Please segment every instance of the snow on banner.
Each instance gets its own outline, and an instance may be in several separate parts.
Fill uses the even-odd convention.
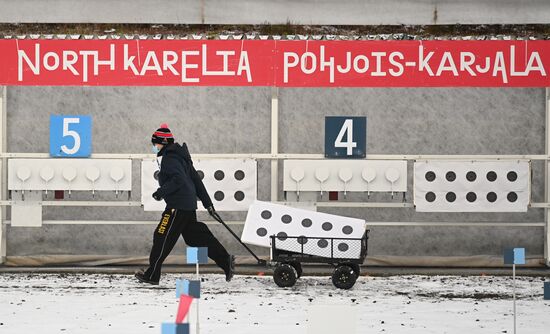
[[[550,66],[550,41],[293,41],[257,40],[247,41],[131,40],[0,40],[0,85],[139,86],[262,86],[293,87],[550,87],[548,72]]]

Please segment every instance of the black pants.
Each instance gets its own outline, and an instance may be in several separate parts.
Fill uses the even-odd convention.
[[[156,281],[160,280],[162,264],[173,248],[181,234],[187,245],[193,247],[208,247],[208,256],[221,268],[226,272],[229,270],[229,254],[221,244],[214,236],[205,224],[201,222],[197,222],[196,215],[196,211],[187,211],[175,209],[166,209],[163,213],[160,222],[155,230],[153,238],[153,244],[149,259],[149,268],[145,271],[145,276],[150,279]]]

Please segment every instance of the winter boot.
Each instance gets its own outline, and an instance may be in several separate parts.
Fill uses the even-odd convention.
[[[146,277],[143,271],[142,270],[137,272],[136,272],[134,276],[142,283],[147,283],[153,285],[159,285],[159,281],[154,281]]]

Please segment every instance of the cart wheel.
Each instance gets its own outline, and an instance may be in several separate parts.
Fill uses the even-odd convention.
[[[361,270],[360,271],[360,266],[359,264],[350,263],[345,265],[350,266],[353,270],[356,278],[359,278]]]
[[[277,265],[274,271],[273,276],[275,283],[280,287],[293,287],[297,280],[297,275],[296,270],[293,266],[289,264],[284,263]]]
[[[287,263],[290,264],[296,271],[296,278],[299,279],[302,275],[303,272],[302,267],[300,262],[296,261],[294,261]]]
[[[353,287],[357,279],[354,269],[349,265],[339,265],[334,271],[332,277],[332,281],[335,287],[342,289],[349,289]]]

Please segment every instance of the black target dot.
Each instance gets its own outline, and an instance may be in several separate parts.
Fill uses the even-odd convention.
[[[466,179],[471,182],[474,182],[476,180],[477,176],[477,174],[473,171],[468,171],[466,175]]]
[[[235,179],[239,181],[243,180],[245,176],[245,173],[241,170],[237,170],[234,174]]]
[[[302,245],[306,244],[308,242],[308,238],[305,236],[301,236],[297,238],[297,242]]]
[[[448,192],[446,195],[446,200],[449,202],[454,202],[456,199],[456,194],[453,192]]]
[[[497,177],[497,176],[496,172],[492,171],[488,172],[486,176],[488,181],[492,182],[496,181]]]
[[[349,248],[349,246],[345,243],[340,243],[338,246],[338,250],[342,252],[346,252]]]
[[[507,173],[507,179],[511,182],[513,182],[517,180],[518,176],[516,172],[515,171],[511,171]]]
[[[280,232],[277,234],[277,238],[281,241],[285,241],[287,238],[287,234],[284,232]]]
[[[328,231],[332,230],[333,226],[330,222],[326,222],[322,224],[322,228],[324,231]]]
[[[467,201],[471,203],[476,201],[477,197],[477,196],[474,192],[470,192],[468,193],[467,193],[466,197]]]
[[[238,191],[236,192],[235,192],[234,196],[235,200],[240,201],[244,200],[245,196],[243,192],[242,191]]]
[[[256,232],[258,236],[263,237],[265,237],[267,234],[267,230],[264,228],[258,228]]]
[[[497,199],[497,194],[494,192],[489,192],[486,197],[488,201],[492,203],[496,201]]]
[[[305,218],[307,219],[303,219],[302,222],[302,226],[305,227],[310,227],[312,226],[312,222],[311,219]]]
[[[154,172],[153,177],[154,179],[158,181],[159,177],[159,175],[160,171],[158,170]]]
[[[428,171],[425,175],[426,180],[429,182],[433,182],[435,180],[436,176],[436,174],[432,171]]]
[[[292,217],[289,215],[284,215],[281,217],[281,221],[286,224],[288,224],[292,222]]]
[[[328,246],[328,241],[324,239],[319,239],[317,243],[318,247],[323,248],[329,247]]]
[[[214,178],[219,181],[223,180],[225,176],[224,172],[220,170],[217,170],[214,174]]]
[[[430,202],[434,202],[436,198],[436,197],[435,193],[431,192],[427,192],[429,193],[426,193],[425,197],[426,201]]]
[[[223,192],[221,191],[216,191],[214,195],[214,197],[217,201],[221,201],[223,200],[225,196]]]
[[[507,198],[509,202],[513,202],[512,203],[517,201],[518,197],[517,193],[513,192],[509,192],[507,195]]]
[[[272,217],[272,213],[270,211],[266,210],[264,210],[263,212],[262,210],[261,217],[264,219],[270,219]]]
[[[452,182],[455,180],[456,180],[456,173],[452,171],[450,171],[446,173],[446,179],[447,181]]]
[[[198,174],[200,179],[203,180],[204,178],[204,172],[201,170],[197,170],[197,174]]]
[[[353,228],[350,226],[345,226],[342,228],[342,232],[347,235],[351,234],[352,232],[353,234]]]

